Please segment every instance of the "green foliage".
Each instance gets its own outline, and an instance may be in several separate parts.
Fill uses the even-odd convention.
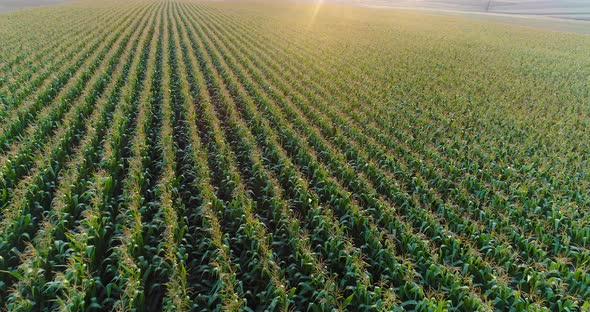
[[[331,5],[268,2],[104,1],[30,10],[30,17],[17,12],[0,17],[0,306],[9,311],[158,311],[584,311],[590,309],[590,232],[588,151],[590,40],[582,35],[560,34],[449,17]]]

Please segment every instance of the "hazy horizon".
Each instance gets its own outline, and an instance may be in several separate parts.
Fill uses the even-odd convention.
[[[440,0],[325,0],[326,2],[343,3],[348,3],[366,6],[379,7],[400,7],[434,9],[451,10],[473,12],[483,12],[503,14],[526,15],[535,15],[564,18],[583,20],[590,20],[590,1],[580,0],[561,0],[557,1],[545,0]]]

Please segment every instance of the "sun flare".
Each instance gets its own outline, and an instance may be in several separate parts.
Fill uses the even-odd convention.
[[[313,25],[314,24],[317,17],[325,0],[316,0],[315,3],[307,28],[308,29],[310,29]]]

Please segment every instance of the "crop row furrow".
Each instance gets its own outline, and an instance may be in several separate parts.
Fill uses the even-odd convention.
[[[431,229],[427,234],[432,237],[436,237],[443,238],[447,236],[444,235],[444,229],[441,228],[440,225],[432,224],[425,227],[423,223],[425,216],[427,220],[429,217],[422,213],[417,215],[414,222],[420,222],[415,225],[419,231],[430,228],[437,229],[438,227],[438,234],[433,234]],[[353,162],[357,161],[356,167],[363,171],[367,172],[366,169],[373,165],[365,160],[360,160],[348,157],[348,161]],[[343,153],[347,151],[352,153],[358,155],[359,152],[354,150],[351,146],[347,144],[347,140],[342,138],[334,141],[341,143],[340,144],[342,147],[344,143]],[[450,239],[445,239],[439,244],[442,245],[461,246],[464,244],[460,241],[454,240],[448,241],[444,241]],[[398,203],[404,207],[403,202],[412,202],[413,198],[408,196],[404,199],[403,197],[399,199],[399,195],[395,195],[392,199],[398,201]],[[334,133],[332,127],[329,125],[324,124],[323,126],[319,126],[324,128],[324,134],[333,135],[337,137],[338,135]],[[475,270],[476,274],[482,274],[479,272],[485,272],[491,270],[488,268],[476,268],[482,265],[476,263],[482,263],[480,258],[480,260],[476,261]],[[320,155],[325,155],[326,157],[335,154],[333,151],[327,150],[324,149],[324,152],[320,152]],[[277,81],[270,77],[266,77],[265,79],[269,79],[275,84],[273,85],[281,86],[281,82],[277,82]],[[528,271],[524,273],[518,273],[526,276],[531,275],[536,272],[530,270],[526,270]],[[359,193],[371,194],[363,190],[357,189],[356,188],[355,193]],[[383,194],[395,194],[399,192],[394,190],[393,189],[393,193],[390,189]],[[354,176],[356,174],[349,171],[346,175],[350,177]],[[543,287],[539,284],[542,282],[534,282],[536,287]],[[386,190],[389,184],[391,184],[391,180],[384,185]],[[297,96],[289,96],[289,98],[293,99],[297,98]],[[413,214],[415,215],[417,211],[422,211],[420,210],[414,210]],[[241,51],[244,56],[248,52]],[[337,168],[344,167],[343,165],[338,165]],[[470,252],[466,255],[473,254],[475,253],[474,252]],[[412,205],[418,205],[415,201]],[[296,117],[291,116],[291,120],[292,119]],[[306,108],[308,112],[310,108]],[[454,220],[462,220],[456,218]],[[470,258],[469,256],[465,258]],[[461,263],[460,267],[463,265]],[[319,106],[320,104],[315,105]],[[432,217],[429,218],[432,220]],[[381,183],[385,181],[381,181]],[[463,247],[460,248],[463,249]]]
[[[102,62],[105,58],[111,55],[116,51],[121,52],[122,47],[116,50],[110,48],[116,43],[122,39],[122,31],[111,33],[112,38],[102,46],[101,52],[96,52],[95,57],[88,66],[79,73],[79,77],[67,92],[54,109],[46,111],[41,117],[42,123],[30,128],[31,133],[26,142],[16,145],[17,151],[6,155],[2,159],[2,173],[0,180],[4,189],[11,190],[10,194],[1,197],[0,206],[6,205],[16,192],[12,188],[22,182],[21,178],[27,175],[34,167],[34,161],[43,155],[42,150],[56,140],[55,132],[64,128],[60,128],[65,116],[75,114],[78,108],[75,104],[83,97],[86,102],[95,100],[101,95],[108,81],[109,76],[102,73],[94,75],[105,67],[107,62]],[[115,60],[110,60],[110,69],[116,64]],[[140,20],[136,20],[134,28],[138,27]],[[90,88],[95,82],[98,88]]]
[[[5,108],[0,114],[0,122],[8,116],[16,109],[19,109],[22,102],[28,103],[46,88],[52,81],[48,78],[63,71],[69,64],[64,61],[73,59],[87,44],[87,41],[101,35],[93,32],[93,29],[89,29],[84,32],[80,31],[79,35],[73,36],[72,40],[66,45],[62,46],[59,51],[54,52],[55,54],[50,57],[56,60],[52,62],[40,60],[36,60],[37,66],[40,70],[33,70],[24,80],[14,83],[20,87],[9,95],[0,91],[0,96]],[[109,17],[103,22],[110,23],[116,20],[117,16],[114,15]]]
[[[81,8],[70,8],[58,10],[52,10],[44,12],[29,12],[18,16],[26,18],[15,18],[15,23],[8,23],[4,25],[6,31],[5,36],[1,37],[2,46],[0,59],[2,60],[0,70],[2,73],[13,70],[21,66],[32,58],[37,58],[42,55],[40,52],[44,52],[51,51],[47,48],[61,43],[53,41],[71,32],[84,22],[88,25],[88,18],[95,17],[98,19],[117,14],[117,9],[110,7],[103,7],[92,12]],[[125,5],[121,7],[119,12],[123,11],[127,11],[133,6],[137,6],[137,2],[135,5]],[[56,22],[49,25],[45,19],[49,19]],[[29,31],[21,32],[17,30],[27,29]]]
[[[101,159],[104,148],[101,143],[108,130],[108,125],[112,120],[116,125],[122,114],[128,113],[119,105],[112,117],[108,114],[104,115],[94,127],[90,127],[86,136],[72,161],[60,176],[58,186],[51,204],[52,208],[33,241],[34,242],[24,254],[29,256],[23,259],[18,270],[21,277],[9,299],[8,307],[12,310],[18,310],[30,307],[42,309],[47,308],[42,304],[49,304],[56,295],[52,288],[47,288],[46,283],[51,280],[51,275],[65,265],[68,253],[68,238],[66,234],[78,220],[82,212],[89,205],[91,198],[89,187],[92,182],[90,178]],[[113,111],[120,98],[128,76],[133,66],[130,61],[138,57],[128,52],[127,59],[124,66],[120,69],[121,73],[107,98],[102,97],[97,106],[104,107],[105,112]]]
[[[328,81],[337,82],[342,85],[342,81],[346,81],[339,78],[329,77],[318,75],[316,79],[321,79],[321,81]],[[346,86],[346,92],[341,92],[345,90],[338,91],[338,95],[339,94],[345,95],[350,94],[356,95],[358,93],[353,91],[355,90],[350,90],[350,86]],[[383,116],[383,114],[391,114],[386,111],[382,111],[381,107],[387,107],[385,106],[373,105],[372,107],[377,108],[380,114],[379,116]],[[307,59],[301,61],[307,63],[306,67],[311,68],[319,66],[315,63],[310,63],[309,58],[305,58]],[[374,103],[371,97],[380,98],[376,95],[371,93],[371,96],[366,96],[362,98],[370,103]],[[396,127],[386,127],[384,128],[390,131],[393,129],[400,129]],[[342,74],[342,78],[346,75],[351,75],[347,68],[346,73]],[[325,58],[319,57],[315,57],[314,60],[322,60]],[[382,118],[373,117],[375,118],[370,121],[377,120],[382,120]],[[398,111],[405,112],[410,110],[402,109]],[[374,111],[370,111],[366,114],[374,114]],[[293,51],[301,51],[302,49],[295,50],[291,49]],[[432,122],[429,124],[437,124]],[[578,233],[577,237],[581,236]],[[293,68],[296,66],[290,66]],[[366,106],[365,104],[361,106]]]
[[[122,66],[119,62],[119,58],[130,44],[132,33],[128,33],[120,42],[120,46],[117,50],[113,50],[108,56],[110,60],[101,65],[104,72],[102,76],[93,78],[92,89],[85,98],[75,105],[71,113],[66,116],[66,120],[69,126],[61,128],[56,135],[54,142],[46,147],[44,154],[36,159],[36,173],[30,176],[21,182],[17,191],[21,193],[6,209],[2,234],[4,238],[1,251],[3,258],[2,264],[4,268],[11,270],[19,263],[20,251],[36,232],[47,212],[44,207],[50,206],[56,189],[57,180],[63,168],[67,166],[68,154],[75,151],[89,129],[91,134],[96,134],[93,128],[105,120],[110,115],[112,106],[105,106],[95,109],[97,100],[116,85],[107,78],[118,69],[119,73]],[[132,31],[136,31],[142,16],[138,16],[138,22]],[[147,19],[143,15],[144,23]]]
[[[195,71],[199,64],[194,54],[186,46],[187,34],[178,29],[183,29],[181,24],[176,21],[178,30],[175,35],[181,37],[175,39],[177,45],[175,49],[179,55],[178,67],[181,75],[174,78],[179,80],[182,106],[179,110],[179,118],[183,125],[177,133],[177,144],[184,156],[179,158],[180,177],[184,182],[181,191],[186,213],[188,231],[183,243],[189,257],[188,266],[190,286],[198,292],[194,301],[197,310],[203,311],[223,309],[230,310],[238,309],[243,303],[235,273],[238,269],[231,263],[231,251],[224,234],[221,230],[221,224],[215,212],[224,210],[224,203],[217,196],[210,175],[206,142],[206,138],[201,137],[202,133],[199,124],[203,117],[198,115],[198,104],[209,100],[204,79],[201,75],[197,75]]]
[[[332,134],[333,134],[334,129],[330,127],[328,126],[330,125],[324,125],[324,134],[325,132],[328,136]],[[364,169],[367,165],[372,166],[372,165],[373,164],[362,161],[360,163],[359,161],[360,167],[360,168]],[[540,287],[544,287],[539,285],[540,281],[534,279],[530,279],[526,281],[529,282],[530,280],[534,281],[530,284],[534,283],[536,288]],[[519,272],[518,276],[528,276],[533,273],[534,273],[534,271],[526,270],[528,271],[522,274],[520,273]],[[317,100],[314,102],[315,106],[322,106],[321,102],[319,104]],[[522,267],[517,268],[521,271],[525,268],[523,267]],[[280,86],[280,84],[275,81],[272,82]],[[246,54],[248,53],[242,50],[242,54]],[[349,131],[348,127],[347,127],[343,129],[347,131]],[[230,35],[226,33],[225,35],[229,38]],[[340,140],[340,142],[347,142],[344,140]],[[290,83],[290,85],[295,85],[297,84]],[[262,53],[257,54],[261,56]],[[575,277],[575,274],[571,274],[569,275],[574,275]],[[562,295],[563,297],[563,293],[562,291]],[[306,109],[309,110],[309,108]],[[456,217],[455,220],[457,220]],[[554,264],[553,267],[555,267]],[[351,161],[353,160],[352,158]],[[512,271],[514,270],[509,270]],[[543,286],[546,287],[548,286]]]
[[[239,263],[248,265],[237,265],[238,269],[237,276],[243,283],[243,288],[246,305],[254,310],[258,306],[273,310],[286,310],[288,306],[288,298],[284,277],[274,261],[275,256],[269,245],[265,227],[256,217],[252,211],[255,204],[247,192],[246,185],[242,181],[242,177],[237,164],[235,150],[226,144],[233,142],[229,139],[226,121],[222,108],[229,100],[225,87],[217,74],[212,71],[207,56],[197,51],[199,64],[208,84],[207,88],[212,106],[210,110],[213,114],[210,119],[220,131],[219,135],[221,144],[219,148],[227,153],[219,161],[223,170],[216,170],[217,176],[224,178],[218,182],[218,196],[226,202],[226,209],[221,213],[222,227],[230,235],[230,246],[236,259]]]
[[[28,82],[33,80],[34,74],[45,68],[51,68],[55,64],[62,63],[58,60],[75,44],[84,41],[94,28],[103,23],[108,23],[117,17],[114,15],[108,15],[104,11],[102,15],[97,16],[95,24],[90,24],[85,20],[90,17],[90,13],[80,16],[76,23],[71,25],[71,29],[77,29],[73,33],[69,30],[63,30],[52,34],[47,40],[54,43],[40,50],[36,49],[26,50],[28,57],[24,64],[13,70],[0,70],[3,74],[0,80],[5,82],[5,85],[0,84],[0,94],[13,99],[18,90],[22,94],[22,89],[27,88],[31,89]],[[27,70],[19,70],[23,65]]]
[[[383,124],[384,119],[381,117],[387,114],[392,114],[383,108],[389,107],[386,105],[380,105],[375,103],[374,99],[381,98],[374,91],[370,90],[369,94],[361,97],[363,104],[355,107],[368,107],[377,108],[373,110],[365,110],[366,116],[371,116],[370,123],[378,122],[381,126],[381,131],[386,130],[391,135],[396,136],[403,133],[402,129],[397,126],[399,123],[393,125]],[[514,213],[520,213],[510,217],[518,217],[518,222],[519,226],[525,226],[525,231],[529,225],[534,229],[536,223],[531,223],[528,217],[526,206],[530,209],[535,208],[535,213],[539,213],[537,207],[540,209],[539,205],[543,206],[543,202],[542,198],[531,201],[530,196],[526,194],[519,196],[521,202],[525,203],[525,210],[522,211],[511,209]],[[399,112],[406,113],[414,111],[421,115],[417,116],[407,117],[415,122],[421,121],[413,129],[430,129],[432,125],[437,125],[441,123],[440,119],[441,117],[440,113],[436,115],[423,114],[421,110],[417,109],[415,110],[402,108],[398,110],[392,110],[397,116]],[[567,222],[572,222],[573,218],[565,218],[554,211],[548,214],[548,220],[544,223],[548,233],[541,237],[547,237],[551,236],[552,228],[556,224],[561,224],[565,223],[562,228],[571,231],[572,228],[580,228],[577,226],[567,226]],[[497,174],[486,174],[490,170],[482,170],[477,168],[485,168],[485,164],[491,164],[493,167],[496,162],[488,157],[483,159],[477,167],[471,166],[464,167],[469,169],[471,174],[477,175],[492,180],[494,176],[507,176],[501,172]],[[321,75],[315,76],[322,81],[331,81],[343,85],[341,77],[346,77],[352,74],[349,70],[344,73],[340,73],[340,76],[320,77]],[[479,150],[475,156],[470,153],[465,153],[459,157],[455,155],[458,159],[472,162],[475,157],[481,158],[486,153]],[[352,92],[349,85],[339,89],[336,93],[343,96],[352,95],[358,96],[358,92]],[[469,191],[473,192],[478,198],[486,198],[481,194],[486,194],[489,190],[482,189],[480,183],[480,187],[474,189],[470,187]],[[420,131],[402,139],[402,142],[414,141],[414,136],[420,136],[430,132],[424,131]],[[559,244],[549,241],[549,252],[557,246],[563,246],[563,244]],[[458,133],[454,136],[459,138],[467,132],[454,129]],[[470,146],[469,142],[473,142],[474,136],[467,138],[466,146]],[[421,142],[430,142],[437,141],[432,138],[426,138]],[[424,144],[420,142],[416,142],[416,147],[423,148]],[[421,155],[430,156],[430,152],[421,151]],[[501,196],[495,195],[494,199],[502,201]],[[533,189],[528,194],[537,194],[538,192]],[[449,168],[448,163],[442,165],[441,168]],[[584,235],[577,234],[572,236],[580,238]],[[423,121],[425,116],[432,116],[424,122]],[[545,180],[549,177],[539,177],[539,180]],[[540,192],[546,196],[552,196],[546,192]],[[308,66],[314,66],[316,65],[307,61]],[[450,129],[445,129],[444,133],[448,133]],[[446,124],[449,125],[453,123],[447,121]],[[545,207],[547,202],[547,197],[545,197]],[[368,124],[365,120],[362,125]],[[536,201],[540,204],[531,204]],[[356,115],[361,117],[364,115],[358,114]],[[580,233],[585,231],[583,227]],[[366,105],[371,103],[371,107]],[[584,242],[583,237],[580,241]],[[459,172],[457,169],[453,172]],[[473,201],[479,202],[478,199]],[[443,156],[444,159],[449,158]],[[504,172],[504,168],[500,167]],[[502,212],[502,209],[497,210]],[[461,186],[458,188],[465,188]],[[397,119],[391,119],[394,121]]]
[[[154,289],[150,288],[150,274],[157,266],[150,263],[154,261],[152,253],[157,240],[156,233],[158,219],[153,215],[155,214],[153,201],[157,199],[154,190],[158,174],[157,160],[159,156],[157,147],[157,131],[160,125],[159,112],[161,96],[160,84],[162,56],[162,46],[160,42],[162,35],[162,24],[163,8],[154,16],[154,26],[143,52],[143,58],[138,65],[134,86],[129,89],[130,96],[127,101],[132,105],[138,107],[136,127],[129,139],[132,146],[128,163],[128,172],[123,184],[125,188],[120,214],[123,225],[120,231],[119,244],[116,248],[116,253],[118,260],[118,272],[114,280],[121,293],[121,299],[117,304],[117,308],[124,311],[141,310],[154,305],[152,294]]]
[[[98,66],[97,65],[95,56],[105,54],[108,50],[104,48],[113,44],[116,39],[117,30],[130,26],[133,16],[140,12],[132,11],[126,13],[113,27],[111,32],[105,31],[95,38],[91,44],[87,44],[83,50],[77,53],[77,57],[76,61],[71,63],[64,71],[59,73],[43,91],[11,113],[8,118],[9,122],[0,128],[0,149],[4,154],[13,147],[15,141],[19,142],[36,130],[35,127],[28,127],[32,124],[39,128],[51,126],[44,117],[54,111],[58,111],[58,107],[68,104],[75,100],[80,93],[85,81],[89,78],[89,73]],[[145,10],[145,8],[138,8],[138,10]]]
[[[75,232],[68,235],[76,239],[76,243],[70,240],[71,251],[68,257],[68,265],[63,274],[58,274],[53,282],[63,287],[65,302],[73,307],[72,310],[102,309],[109,310],[118,305],[121,289],[117,283],[117,272],[119,268],[119,260],[117,251],[122,220],[121,207],[124,196],[122,184],[126,176],[128,165],[127,161],[130,150],[129,145],[138,107],[137,96],[141,83],[141,68],[138,64],[145,62],[147,57],[146,46],[150,41],[146,40],[144,44],[142,53],[138,53],[141,59],[134,58],[137,66],[135,76],[131,82],[127,84],[123,96],[123,103],[118,106],[117,114],[113,118],[113,125],[110,129],[104,144],[104,153],[97,172],[93,180],[92,187],[88,190],[95,198],[90,209],[85,210],[84,220]],[[151,29],[146,33],[153,34],[153,22],[156,9],[152,7],[151,13],[147,14],[152,22]],[[76,281],[75,285],[68,285],[68,281]],[[145,25],[142,34],[146,34]]]

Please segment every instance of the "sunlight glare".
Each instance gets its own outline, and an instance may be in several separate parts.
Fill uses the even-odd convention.
[[[313,25],[317,16],[318,15],[322,5],[324,2],[324,0],[316,0],[315,6],[314,6],[312,14],[310,18],[309,25],[308,23],[307,29],[310,29]]]

